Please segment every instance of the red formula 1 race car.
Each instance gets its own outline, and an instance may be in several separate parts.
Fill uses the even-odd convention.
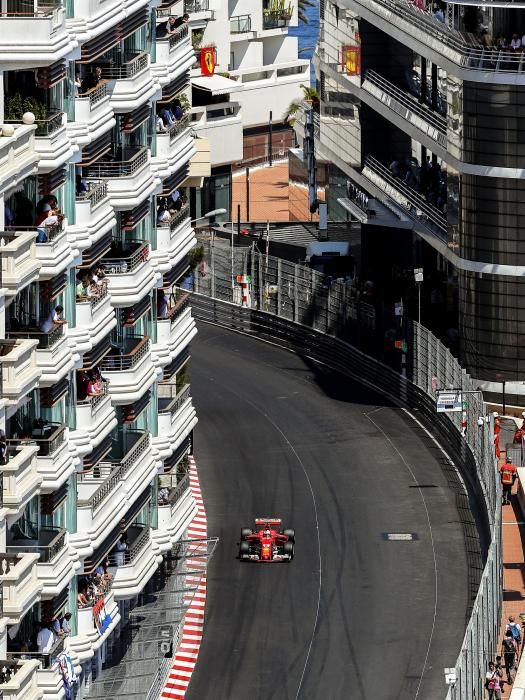
[[[247,528],[241,528],[241,540],[239,546],[239,557],[241,561],[280,562],[289,562],[294,558],[295,533],[293,529],[282,529],[282,520],[277,518],[255,518],[255,530]]]

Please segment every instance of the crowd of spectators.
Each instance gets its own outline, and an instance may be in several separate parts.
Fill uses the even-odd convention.
[[[164,23],[164,21],[156,26],[156,37],[161,38],[168,37],[176,33],[181,27],[189,22],[189,15],[186,13],[180,16],[170,15]]]
[[[76,297],[77,301],[83,301],[95,298],[96,299],[105,296],[107,288],[107,279],[103,268],[99,263],[87,271],[81,270],[77,277]]]
[[[182,119],[184,115],[184,111],[180,100],[177,98],[167,107],[160,107],[157,112],[156,121],[156,129],[157,133],[163,133],[169,131],[171,127]]]
[[[113,580],[113,575],[108,571],[109,561],[105,559],[104,563],[99,565],[92,576],[83,577],[79,579],[78,584],[77,604],[79,608],[92,607],[98,600],[106,595],[111,588]]]
[[[19,192],[14,195],[12,208],[7,202],[4,206],[5,224],[6,230],[17,228],[27,228],[35,226],[37,231],[36,243],[46,243],[49,239],[51,228],[62,224],[64,216],[59,207],[57,199],[55,195],[51,194],[44,195],[38,202],[35,208],[29,198],[23,192]]]
[[[179,190],[176,190],[167,197],[161,197],[158,201],[156,220],[158,226],[167,226],[174,215],[181,211],[185,203],[185,199],[183,194],[181,194]]]
[[[100,396],[104,395],[106,392],[107,379],[103,378],[98,368],[95,368],[89,371],[80,371],[77,378],[77,401],[83,401],[91,397]]]
[[[403,183],[423,196],[429,204],[440,210],[444,214],[446,214],[447,200],[447,187],[446,174],[436,162],[433,162],[429,156],[426,161],[421,167],[416,157],[411,157],[404,159],[395,159],[389,164],[389,169],[393,177],[402,181]]]

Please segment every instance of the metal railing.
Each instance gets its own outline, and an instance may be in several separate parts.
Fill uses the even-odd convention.
[[[372,156],[366,158],[362,174],[368,178],[378,186],[397,204],[403,207],[411,217],[417,220],[445,239],[447,235],[447,219],[439,210],[428,203],[424,197],[404,183],[401,179],[394,177],[389,169]]]
[[[149,66],[150,58],[148,52],[131,52],[127,53],[115,52],[112,63],[104,68],[104,77],[110,79],[129,79],[133,77],[144,70]]]
[[[384,78],[375,71],[367,70],[364,76],[362,88],[371,94],[402,117],[422,130],[430,137],[437,141],[443,148],[447,148],[446,125],[446,119],[441,115],[424,106],[411,96]],[[388,102],[383,98],[388,95]]]
[[[181,223],[190,217],[190,211],[189,204],[182,206],[180,211],[174,214],[170,219],[168,225],[172,234],[176,230]]]
[[[81,401],[77,401],[77,405],[89,405],[91,409],[91,413],[92,417],[96,416],[100,405],[104,400],[108,394],[108,389],[107,382],[102,382],[102,388],[100,393],[96,395],[89,396],[85,399]]]
[[[114,156],[110,159],[102,160],[83,169],[85,177],[92,179],[99,179],[128,177],[134,174],[148,163],[148,151],[147,147],[141,146],[134,147],[130,146],[117,149]]]
[[[118,372],[133,369],[150,351],[150,341],[149,337],[136,337],[137,343],[134,348],[130,352],[117,355],[107,355],[102,361],[100,365],[101,370],[105,372]]]
[[[98,103],[104,99],[107,95],[107,88],[108,80],[101,80],[96,86],[88,90],[84,93],[79,93],[77,98],[85,98],[89,99],[90,106],[90,110],[95,109]]]
[[[36,124],[35,137],[48,137],[62,127],[64,114],[64,111],[51,110],[48,117],[44,119],[36,119],[34,123]],[[20,120],[5,120],[6,124],[20,125]]]
[[[76,201],[89,201],[91,209],[95,209],[97,205],[107,197],[108,189],[108,185],[106,181],[91,181],[87,183],[88,187],[88,191],[76,195]]]
[[[49,457],[53,455],[65,441],[66,435],[66,426],[58,423],[46,423],[42,430],[51,425],[52,430],[47,437],[41,437],[33,435],[18,439],[14,439],[10,438],[6,440],[8,446],[31,445],[37,445],[39,448],[38,457]]]
[[[190,397],[191,387],[189,383],[177,394],[172,395],[171,392],[176,392],[175,384],[171,383],[159,383],[158,388],[159,391],[158,398],[161,399],[173,398],[165,407],[159,407],[158,412],[160,414],[169,414],[173,415],[177,413],[184,404]]]
[[[46,17],[51,15],[63,7],[61,0],[45,0],[45,2],[39,2],[29,3],[25,0],[18,0],[9,3],[9,9],[0,11],[0,17],[4,18],[15,17],[31,18]]]
[[[131,243],[138,246],[134,250],[129,252],[127,256],[123,254],[118,257],[105,257],[101,259],[105,271],[107,275],[113,275],[128,274],[136,269],[140,265],[146,262],[149,257],[149,243],[130,239],[125,243]]]
[[[168,127],[168,131],[171,142],[175,141],[181,133],[189,127],[190,123],[190,114],[184,114],[182,118],[173,124]]]
[[[48,544],[21,544],[25,541],[19,539],[16,544],[6,546],[6,551],[8,554],[25,553],[36,553],[40,554],[39,563],[50,563],[64,549],[66,542],[66,536],[67,530],[60,528],[55,528],[39,527],[40,536],[44,533],[49,533],[49,536],[54,535]]]
[[[189,14],[191,13],[195,13],[209,10],[209,0],[184,0],[184,12]]]
[[[35,329],[31,329],[15,331],[7,331],[7,338],[18,340],[19,339],[38,339],[38,349],[51,349],[64,335],[64,325],[59,325],[54,327],[48,332],[46,332]]]
[[[64,638],[60,637],[53,645],[49,652],[16,652],[8,651],[7,653],[10,658],[8,661],[13,661],[19,663],[25,660],[37,660],[41,662],[42,668],[49,669],[55,664],[57,656],[64,650]]]
[[[234,34],[238,33],[242,33],[251,31],[251,16],[246,14],[246,15],[231,16],[230,21],[230,33]]]
[[[455,63],[463,67],[476,70],[503,72],[523,72],[525,68],[525,52],[513,52],[505,50],[500,50],[495,47],[485,47],[480,43],[475,45],[469,44],[462,33],[447,26],[434,17],[431,13],[420,10],[412,3],[401,0],[374,0],[370,3],[358,0],[367,10],[376,13],[375,5],[385,9],[388,13],[381,13],[387,21],[392,22],[391,13],[407,23],[406,30],[411,36],[415,38],[414,29],[418,29],[434,39],[438,40],[439,44],[450,50],[446,52],[446,57]],[[428,43],[428,38],[419,40]],[[457,53],[454,57],[450,51]]]
[[[190,294],[188,293],[184,294],[184,292],[176,301],[174,305],[168,308],[166,316],[162,317],[158,317],[158,321],[168,320],[173,323],[190,305]]]
[[[108,296],[109,290],[105,279],[102,284],[98,284],[96,294],[88,296],[77,295],[76,303],[89,303],[92,311]]]
[[[175,486],[171,488],[168,495],[164,501],[160,502],[160,500],[158,506],[169,506],[171,507],[177,504],[184,494],[190,487],[190,479],[189,474],[185,474],[179,481]]]
[[[185,39],[189,36],[189,28],[188,24],[184,24],[173,33],[163,38],[168,41],[169,47],[170,52]]]

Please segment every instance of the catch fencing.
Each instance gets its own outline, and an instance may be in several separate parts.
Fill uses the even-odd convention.
[[[487,662],[496,656],[502,601],[501,495],[493,441],[493,426],[480,394],[469,377],[449,350],[424,327],[401,316],[387,333],[378,321],[377,307],[365,299],[352,280],[333,281],[306,267],[261,254],[253,248],[231,248],[221,241],[206,243],[204,259],[194,273],[192,306],[195,317],[269,341],[330,367],[382,393],[396,403],[417,411],[417,416],[437,439],[450,459],[448,467],[456,466],[484,515],[481,540],[487,540],[481,559],[477,529],[466,536],[472,570],[473,603],[462,646],[443,696],[447,700],[483,700]],[[452,388],[463,390],[464,411],[457,413],[436,413],[436,390]],[[245,307],[241,305],[243,292],[236,276],[251,277]]]

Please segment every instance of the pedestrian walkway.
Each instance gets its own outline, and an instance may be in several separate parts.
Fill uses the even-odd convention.
[[[513,616],[518,623],[522,622],[521,614],[525,612],[525,555],[524,551],[525,539],[525,515],[521,509],[517,493],[520,484],[517,480],[513,487],[512,500],[511,505],[502,507],[502,541],[503,563],[503,598],[501,624],[497,653],[500,654],[502,641],[509,616]],[[502,698],[509,698],[513,687],[505,682],[503,691]],[[501,461],[505,461],[505,453],[502,453]]]

